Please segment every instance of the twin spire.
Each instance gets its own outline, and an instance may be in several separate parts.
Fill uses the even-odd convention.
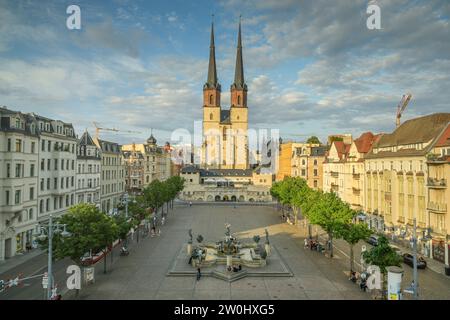
[[[216,66],[215,52],[214,33],[214,22],[212,22],[211,28],[210,51],[208,73],[207,82],[205,83],[204,88],[215,88],[220,90],[220,85],[218,82]],[[239,25],[238,38],[236,59],[235,72],[234,82],[231,88],[243,89],[247,89],[244,79],[243,61],[242,54],[241,26],[241,20],[239,20]]]

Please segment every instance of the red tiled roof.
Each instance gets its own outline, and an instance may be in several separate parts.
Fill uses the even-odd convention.
[[[333,143],[335,146],[338,153],[339,159],[345,158],[349,151],[351,146],[350,144],[346,144],[342,141],[334,141]]]
[[[358,138],[354,140],[355,144],[359,153],[366,153],[370,151],[374,142],[378,140],[381,136],[381,134],[375,135],[371,132],[365,132]]]
[[[447,125],[447,127],[440,137],[439,138],[435,145],[435,147],[441,147],[450,146],[450,125]]]

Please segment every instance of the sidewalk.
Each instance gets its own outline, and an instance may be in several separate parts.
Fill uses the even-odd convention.
[[[29,252],[28,253],[16,255],[3,261],[0,261],[0,275],[7,272],[12,269],[34,258],[35,257],[45,253],[46,252],[38,248],[36,248]]]

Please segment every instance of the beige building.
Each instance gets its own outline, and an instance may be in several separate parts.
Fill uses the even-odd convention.
[[[245,169],[247,170],[231,169],[203,169],[192,166],[188,166],[181,170],[180,176],[185,179],[185,185],[184,189],[180,194],[180,199],[187,201],[223,201],[256,202],[263,202],[272,201],[270,190],[273,175],[259,173],[259,170]]]
[[[365,198],[365,209],[369,216],[369,225],[373,228],[395,234],[403,238],[407,239],[412,235],[413,219],[416,219],[419,234],[425,234],[432,226],[433,221],[442,221],[433,214],[430,221],[430,212],[436,213],[435,209],[440,210],[437,214],[445,214],[442,207],[436,208],[435,203],[443,204],[442,192],[438,190],[429,192],[430,189],[440,189],[428,186],[429,170],[434,173],[432,177],[439,177],[437,168],[430,168],[434,165],[429,162],[427,156],[450,121],[450,113],[442,113],[440,114],[433,114],[406,121],[391,134],[385,134],[380,137],[366,157],[365,164]],[[419,236],[419,250],[426,255],[432,255],[430,243]],[[442,222],[438,229],[442,232]]]
[[[170,152],[170,145],[160,146],[157,145],[157,141],[152,134],[145,144],[135,144],[123,145],[121,149],[126,166],[126,180],[127,192],[139,192],[154,180],[164,181],[165,180],[172,176],[173,169]]]
[[[94,138],[94,142],[101,151],[101,192],[100,196],[101,210],[106,213],[111,214],[120,202],[122,196],[125,192],[125,168],[120,149],[120,145],[116,143]]]
[[[349,203],[352,208],[358,211],[362,211],[364,207],[364,189],[365,177],[364,160],[366,155],[370,150],[373,144],[379,136],[375,136],[370,131],[362,134],[359,138],[353,140],[351,135],[345,135],[343,141],[332,141],[327,157],[323,164],[324,176],[324,191],[328,192],[333,191],[339,195],[341,199]]]
[[[325,159],[325,155],[327,150],[327,146],[322,146],[318,144],[312,144],[296,142],[285,142],[281,144],[278,161],[278,171],[276,176],[276,180],[279,181],[284,179],[284,177],[301,177],[305,179],[310,187],[316,189],[322,189],[323,185],[323,163]]]
[[[444,263],[450,269],[450,263],[449,259],[450,253],[450,214],[449,210],[450,204],[450,188],[447,186],[450,181],[450,124],[448,124],[436,141],[433,143],[427,158],[428,177],[427,182],[427,190],[428,198],[427,207],[429,223],[432,238],[432,248],[431,253],[434,259]]]

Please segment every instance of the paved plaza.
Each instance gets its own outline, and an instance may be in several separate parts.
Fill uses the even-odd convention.
[[[133,246],[129,256],[118,259],[106,275],[97,272],[96,283],[82,289],[79,298],[84,299],[254,299],[370,299],[370,295],[359,290],[358,286],[348,281],[339,259],[331,260],[316,252],[303,249],[303,240],[296,227],[281,222],[279,214],[275,209],[269,206],[228,206],[220,205],[214,206],[198,205],[188,206],[180,205],[170,212],[166,223],[162,228],[161,237],[147,237],[140,240],[139,245]],[[264,229],[268,228],[271,243],[277,248],[278,253],[294,276],[288,277],[248,277],[231,283],[211,277],[204,277],[197,281],[195,275],[178,277],[168,276],[170,270],[178,256],[183,245],[188,239],[188,230],[192,229],[194,240],[199,233],[206,239],[222,239],[227,221],[231,226],[231,230],[240,239],[250,240],[257,233],[264,239]],[[96,268],[102,268],[101,263]]]

